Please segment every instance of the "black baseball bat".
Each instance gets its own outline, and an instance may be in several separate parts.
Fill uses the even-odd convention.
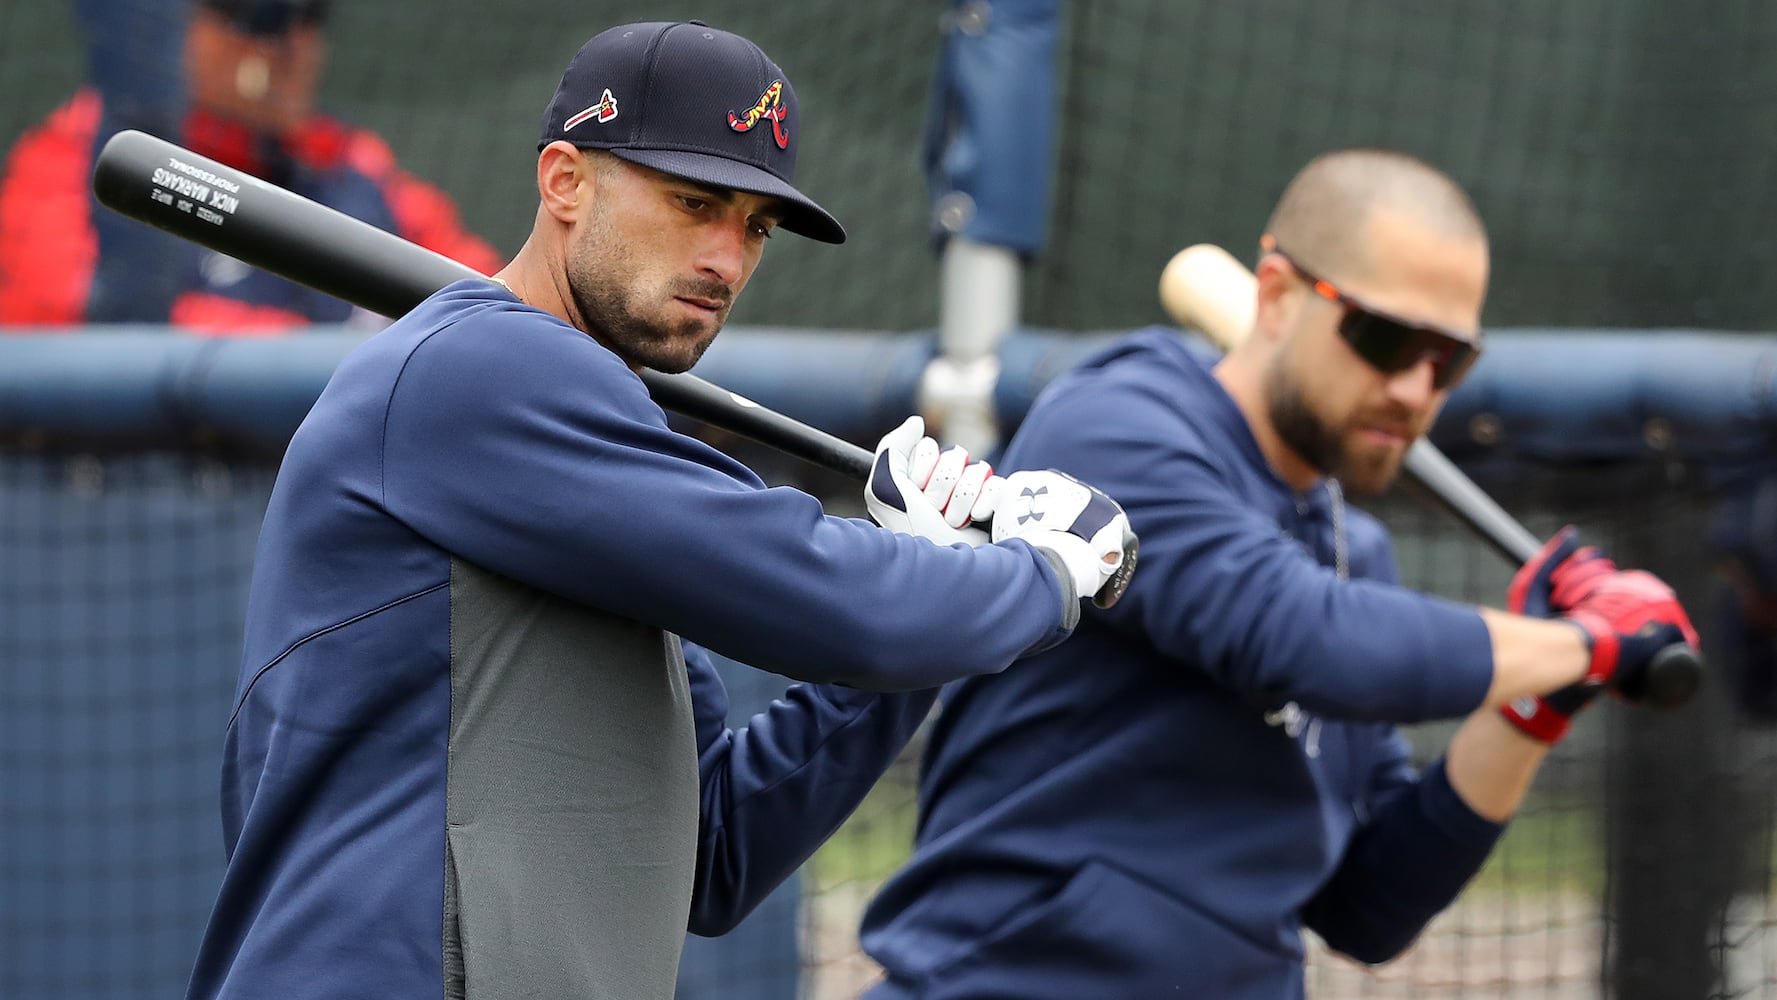
[[[474,269],[333,209],[146,133],[125,129],[109,139],[96,157],[92,182],[98,202],[119,213],[384,316],[398,318],[444,286],[463,279],[492,280]],[[663,407],[864,482],[875,458],[871,451],[778,413],[696,376],[644,370],[640,374],[653,399]],[[1123,566],[1093,597],[1099,607],[1111,607],[1125,590],[1136,565],[1136,540],[1132,533],[1125,538]]]
[[[95,161],[92,184],[99,203],[124,215],[386,317],[400,317],[443,286],[464,279],[492,280],[474,269],[362,221],[144,132],[125,130],[108,139]],[[664,407],[861,481],[870,472],[872,453],[852,443],[788,417],[695,376],[645,370],[640,374],[655,401]]]
[[[1404,462],[1405,471],[1454,516],[1461,520],[1515,566],[1525,565],[1539,553],[1542,543],[1463,473],[1431,443],[1421,438],[1409,449]],[[1702,666],[1694,650],[1682,643],[1669,646],[1656,654],[1646,670],[1644,691],[1624,691],[1626,695],[1663,708],[1685,704],[1694,696],[1702,683]]]

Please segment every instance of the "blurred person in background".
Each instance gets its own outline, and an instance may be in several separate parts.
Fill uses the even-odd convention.
[[[90,55],[87,85],[17,141],[0,170],[0,325],[43,327],[119,322],[166,323],[213,333],[246,333],[352,320],[381,323],[343,302],[101,209],[92,197],[89,180],[96,151],[116,130],[139,127],[491,274],[503,261],[491,245],[463,229],[450,197],[401,169],[384,139],[320,111],[315,102],[325,63],[327,0],[196,0],[188,20],[136,1],[84,0],[76,7]]]
[[[1422,161],[1386,150],[1343,150],[1311,161],[1285,189],[1260,242],[1253,327],[1244,341],[1212,366],[1171,331],[1140,330],[1048,385],[1007,449],[1002,468],[1054,467],[1096,483],[1123,505],[1142,540],[1141,573],[1117,607],[1088,610],[1071,642],[1004,673],[946,684],[922,763],[915,854],[867,909],[861,943],[888,972],[869,1000],[1190,996],[1226,1000],[1287,1000],[1305,995],[1303,930],[1314,930],[1333,950],[1370,964],[1398,956],[1479,870],[1571,716],[1604,689],[1634,699],[1656,652],[1696,636],[1671,589],[1648,573],[1622,570],[1564,530],[1513,578],[1504,611],[1455,603],[1402,588],[1386,529],[1342,499],[1384,490],[1475,357],[1489,269],[1488,238],[1473,205],[1455,182]],[[1442,758],[1418,769],[1396,724],[1464,718]]]

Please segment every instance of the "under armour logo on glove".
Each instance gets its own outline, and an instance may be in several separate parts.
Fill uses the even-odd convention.
[[[1122,595],[1134,570],[1138,542],[1122,508],[1104,493],[1058,470],[1022,470],[1004,478],[992,522],[992,539],[997,542],[1016,537],[1055,554],[1066,564],[1077,596],[1090,597],[1101,607],[1109,607]]]
[[[1102,492],[1057,470],[1021,471],[1001,479],[985,463],[968,461],[967,453],[958,447],[941,452],[935,440],[925,437],[923,420],[915,415],[880,440],[864,493],[865,505],[876,523],[890,530],[923,537],[942,544],[986,542],[990,536],[979,527],[991,520],[991,541],[1017,538],[1054,555],[1065,571],[1064,588],[1107,609],[1121,597],[1133,573],[1139,544],[1122,508]]]

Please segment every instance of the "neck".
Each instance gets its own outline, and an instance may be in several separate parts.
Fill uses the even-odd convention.
[[[568,305],[570,298],[551,276],[566,273],[559,268],[552,268],[544,258],[545,254],[534,233],[508,264],[492,276],[506,286],[514,295],[527,304],[552,314],[575,326],[579,326]]]
[[[1273,470],[1288,486],[1299,492],[1308,490],[1322,478],[1323,474],[1283,441],[1271,419],[1269,401],[1264,388],[1263,366],[1249,354],[1237,350],[1214,367],[1214,375],[1231,397],[1242,414],[1262,454]]]
[[[551,257],[552,252],[535,232],[507,265],[492,276],[524,303],[554,315],[586,334],[621,357],[625,357],[606,337],[589,329],[577,306],[567,285],[568,273],[565,264]],[[626,365],[639,374],[643,367],[625,360]]]

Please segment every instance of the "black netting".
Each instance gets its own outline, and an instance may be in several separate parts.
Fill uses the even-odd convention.
[[[451,193],[467,225],[509,257],[528,234],[537,205],[534,169],[541,114],[571,54],[593,33],[623,21],[693,16],[753,39],[786,70],[798,92],[806,130],[798,158],[798,186],[838,216],[852,237],[837,249],[788,236],[772,240],[757,278],[737,304],[733,322],[873,329],[930,326],[936,322],[936,263],[927,243],[924,181],[919,169],[918,145],[937,53],[938,5],[831,4],[818,8],[713,0],[675,11],[635,0],[533,5],[509,10],[470,0],[438,0],[421,8],[394,0],[356,0],[332,5],[323,105],[344,119],[373,129],[387,139],[405,166]],[[45,0],[0,5],[0,80],[10,97],[0,104],[0,147],[8,147],[78,86],[84,57],[73,13]]]
[[[1063,328],[1106,329],[1160,320],[1153,284],[1164,260],[1184,243],[1215,241],[1249,256],[1265,213],[1290,174],[1317,151],[1360,142],[1403,147],[1448,169],[1473,192],[1494,236],[1495,280],[1486,318],[1497,325],[1777,327],[1777,308],[1756,277],[1777,263],[1768,168],[1777,150],[1777,8],[1742,0],[1699,8],[1665,0],[1404,4],[1375,0],[1097,1],[1064,5],[1061,101],[1028,112],[1059,117],[1051,249],[1027,272],[1028,319]],[[221,869],[216,779],[253,538],[270,480],[266,467],[169,454],[110,457],[3,453],[0,468],[0,997],[178,997]],[[1712,610],[1724,598],[1707,551],[1710,497],[1657,471],[1563,470],[1487,483],[1540,534],[1574,519],[1621,558],[1669,575],[1699,613],[1718,679],[1701,704],[1671,716],[1602,705],[1551,758],[1522,816],[1477,884],[1399,964],[1368,974],[1317,953],[1309,977],[1315,997],[1589,997],[1777,997],[1771,885],[1777,744],[1744,695],[1773,688],[1746,646],[1722,640]],[[842,250],[779,238],[735,313],[735,322],[901,330],[933,324],[937,298],[918,148],[944,3],[776,5],[710,0],[693,10],[614,0],[508,8],[470,0],[334,2],[326,105],[387,138],[404,165],[452,194],[469,226],[510,255],[531,225],[536,120],[568,55],[589,33],[622,20],[693,15],[753,37],[789,71],[807,112],[799,181],[853,232]],[[856,951],[857,916],[873,889],[904,858],[912,825],[911,756],[803,874],[801,949],[812,996],[852,996],[872,972]],[[8,146],[81,83],[85,60],[72,4],[0,2],[0,143]],[[1508,574],[1494,555],[1405,493],[1384,503],[1408,583],[1457,599],[1499,601]],[[753,975],[738,964],[701,980],[739,997]],[[1413,733],[1423,757],[1441,748],[1448,726]],[[176,18],[183,4],[154,4],[142,18]],[[128,34],[107,39],[107,53],[127,52]]]
[[[110,458],[0,454],[0,779],[0,996],[23,998],[175,997],[181,995],[222,867],[219,797],[221,740],[235,680],[247,578],[270,479],[268,470],[160,455]]]
[[[1736,277],[1743,265],[1758,273],[1777,263],[1777,244],[1764,221],[1777,203],[1766,175],[1777,145],[1776,9],[1751,0],[1696,7],[1664,0],[1403,4],[1385,0],[1208,2],[1109,0],[1066,5],[1069,29],[1053,245],[1030,286],[1033,317],[1038,323],[1077,328],[1114,327],[1160,320],[1153,289],[1161,264],[1183,244],[1212,241],[1251,261],[1266,214],[1292,173],[1316,153],[1346,145],[1383,145],[1418,154],[1449,171],[1471,191],[1493,235],[1495,276],[1486,316],[1493,325],[1665,326],[1769,329],[1777,325],[1777,308],[1758,286]]]
[[[916,146],[936,58],[937,10],[886,4],[771,5],[735,0],[712,0],[674,11],[634,0],[526,6],[520,16],[467,0],[428,3],[423,14],[395,0],[362,0],[337,6],[333,63],[326,94],[336,104],[389,138],[402,154],[459,195],[468,222],[511,253],[529,231],[536,205],[534,162],[541,112],[570,56],[589,35],[615,23],[691,16],[752,38],[787,71],[801,101],[806,132],[798,156],[798,186],[842,220],[852,238],[839,250],[795,238],[774,238],[767,251],[769,261],[737,305],[734,322],[870,328],[929,325],[935,321],[936,265],[923,249],[926,214]]]

